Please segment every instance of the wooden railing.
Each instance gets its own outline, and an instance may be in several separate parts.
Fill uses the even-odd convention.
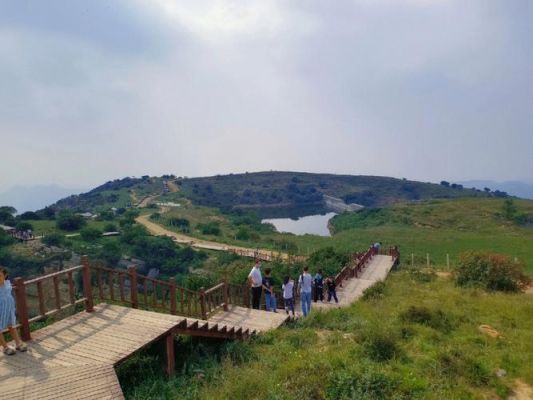
[[[250,291],[248,286],[231,284],[224,281],[206,290],[196,291],[177,286],[174,278],[164,281],[137,274],[135,267],[129,267],[126,271],[89,264],[88,256],[82,256],[81,265],[26,281],[21,278],[16,278],[13,287],[20,329],[23,340],[31,340],[30,324],[47,318],[67,309],[83,304],[86,312],[92,312],[95,300],[128,305],[132,307],[205,319],[219,310],[228,310],[229,305],[250,307]],[[357,276],[377,252],[372,246],[366,252],[353,254],[349,264],[343,267],[335,277],[336,284],[341,287],[344,280]],[[393,259],[395,263],[399,262],[400,253],[397,247],[391,247],[387,252]],[[278,307],[283,309],[283,299],[281,291],[275,291]],[[300,295],[295,291],[294,300]]]

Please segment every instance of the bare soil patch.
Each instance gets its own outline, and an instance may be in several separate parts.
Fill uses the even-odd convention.
[[[516,379],[514,382],[513,394],[507,398],[509,400],[533,400],[533,387],[532,387],[520,379]]]

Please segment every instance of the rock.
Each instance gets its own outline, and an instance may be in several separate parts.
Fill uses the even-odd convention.
[[[497,377],[503,377],[507,375],[507,371],[503,369],[499,368],[500,369],[497,369],[495,373]]]

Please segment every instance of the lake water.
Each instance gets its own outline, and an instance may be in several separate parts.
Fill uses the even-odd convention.
[[[297,219],[285,218],[263,219],[262,222],[266,223],[270,223],[274,225],[278,232],[289,232],[297,235],[312,234],[322,236],[331,236],[331,235],[327,226],[329,220],[337,213],[332,212],[322,215],[319,214],[301,217]]]

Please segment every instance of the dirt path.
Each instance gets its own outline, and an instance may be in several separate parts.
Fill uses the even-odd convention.
[[[179,191],[179,188],[175,181],[167,181],[167,186],[170,192],[174,193]]]
[[[236,253],[242,256],[255,258],[257,256],[262,259],[268,261],[276,258],[280,258],[284,260],[289,260],[289,254],[268,250],[261,250],[261,248],[257,254],[257,249],[243,247],[231,245],[199,239],[179,233],[171,231],[149,220],[149,215],[143,215],[136,218],[136,222],[146,227],[151,234],[158,236],[168,236],[178,243],[187,244],[196,248]],[[291,259],[295,259],[294,255]]]

